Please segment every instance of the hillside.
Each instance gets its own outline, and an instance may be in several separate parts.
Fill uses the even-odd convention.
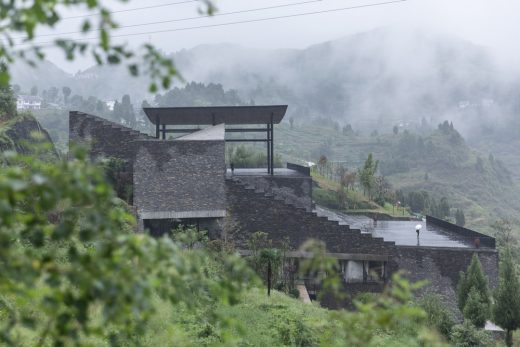
[[[31,114],[20,114],[11,119],[0,124],[0,150],[14,150],[20,153],[31,153],[35,150],[30,146],[36,146],[40,144],[46,144],[50,146],[50,148],[44,148],[45,152],[46,152],[53,156],[57,156],[57,153],[54,148],[53,142],[49,134]]]
[[[301,49],[267,50],[253,49],[227,44],[205,45],[174,53],[174,59],[185,81],[222,83],[225,89],[236,89],[241,100],[258,104],[282,103],[290,105],[285,121],[293,120],[297,132],[286,131],[288,124],[281,126],[277,138],[278,151],[290,159],[316,160],[320,154],[326,154],[335,160],[343,160],[351,167],[358,167],[369,152],[376,154],[394,187],[407,190],[422,189],[446,195],[459,207],[469,211],[476,224],[484,214],[484,224],[500,215],[513,216],[518,210],[518,200],[505,173],[509,171],[516,184],[520,184],[520,156],[514,139],[520,130],[520,124],[515,116],[520,108],[517,77],[513,74],[508,76],[496,65],[486,49],[460,39],[429,32],[382,28]],[[130,94],[136,107],[142,98],[155,99],[146,92],[147,80],[128,76],[124,67],[94,67],[73,76],[59,71],[58,67],[45,65],[31,74],[22,68],[15,69],[14,82],[22,85],[22,91],[38,85],[39,89],[67,85],[72,88],[72,95],[95,96],[103,100],[120,99],[123,94]],[[429,151],[406,153],[406,142],[399,142],[402,135],[392,136],[392,129],[396,124],[401,134],[406,129],[430,138],[432,144],[440,142],[429,160],[424,159]],[[66,143],[66,110],[59,110],[55,115],[42,112],[38,116],[63,149]],[[429,128],[446,119],[452,122],[467,141],[457,148],[431,134]],[[348,123],[359,136],[347,137],[331,128],[340,129]],[[376,129],[379,136],[369,136]],[[475,169],[480,156],[479,172]],[[427,171],[430,180],[423,179]]]
[[[418,136],[407,132],[394,135],[380,135],[368,136],[349,134],[330,128],[313,125],[299,125],[292,129],[285,124],[276,129],[276,149],[286,160],[303,162],[310,161],[316,162],[318,157],[323,154],[327,156],[328,160],[341,162],[348,170],[357,170],[363,163],[369,153],[373,153],[376,159],[380,161],[380,171],[390,182],[394,189],[400,189],[406,192],[425,190],[437,198],[446,197],[454,207],[463,209],[466,214],[468,226],[484,231],[489,231],[489,225],[499,217],[516,216],[520,210],[519,188],[512,179],[508,170],[500,160],[485,155],[469,147],[463,137],[455,129],[435,129]]]

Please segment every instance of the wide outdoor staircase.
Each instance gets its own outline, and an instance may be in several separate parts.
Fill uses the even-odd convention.
[[[384,241],[384,239],[380,237],[374,237],[369,233],[363,232],[359,229],[350,227],[347,223],[324,215],[320,215],[316,209],[311,211],[290,201],[283,196],[279,195],[272,191],[267,192],[253,185],[249,182],[246,183],[241,180],[239,176],[226,177],[226,179],[241,187],[246,191],[252,192],[257,195],[271,200],[274,204],[278,202],[290,207],[301,212],[314,219],[318,219],[323,229],[328,229],[337,230],[341,233],[347,233],[350,235],[356,236],[361,238],[370,244],[381,246],[386,246],[391,247],[395,246],[395,242]]]
[[[129,137],[139,140],[152,139],[156,139],[156,138],[128,127],[116,123],[105,119],[101,117],[81,112],[75,112],[77,117],[82,117],[86,120],[96,123],[104,127],[113,129],[122,133]]]

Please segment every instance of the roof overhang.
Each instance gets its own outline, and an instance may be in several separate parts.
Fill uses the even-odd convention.
[[[244,124],[268,124],[270,123],[277,124],[281,122],[287,110],[288,105],[269,105],[267,106],[228,106],[206,107],[174,107],[152,108],[143,108],[144,111],[151,123],[155,125],[159,124],[164,125],[214,125],[222,123],[233,125]]]

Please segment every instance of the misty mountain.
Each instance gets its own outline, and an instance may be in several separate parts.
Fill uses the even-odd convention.
[[[400,30],[380,29],[312,46],[304,50],[261,51],[232,46],[211,45],[181,52],[176,55],[181,71],[191,80],[222,83],[225,87],[239,90],[244,99],[252,98],[258,103],[288,103],[295,118],[323,116],[371,130],[378,125],[386,126],[389,132],[392,124],[405,121],[419,122],[423,118],[433,123],[447,119],[456,121],[464,133],[471,129],[464,129],[468,118],[482,119],[483,108],[510,108],[509,104],[501,105],[502,100],[507,98],[507,86],[486,50],[464,40],[421,32],[407,32]]]
[[[417,125],[426,122],[436,124],[449,119],[469,141],[491,135],[502,139],[504,130],[515,133],[520,124],[514,116],[520,109],[519,83],[514,80],[519,76],[505,73],[498,67],[486,49],[461,39],[429,32],[406,29],[382,28],[311,46],[301,50],[291,49],[269,50],[247,48],[228,44],[204,45],[174,53],[174,60],[184,80],[175,82],[178,87],[187,82],[221,83],[226,90],[235,89],[242,100],[259,104],[290,104],[288,118],[293,117],[297,122],[312,118],[329,118],[341,124],[350,124],[359,131],[391,132],[392,127],[397,124]],[[120,99],[122,95],[129,94],[136,103],[145,98],[153,102],[154,96],[147,93],[148,79],[130,77],[125,66],[96,66],[71,76],[48,62],[37,70],[18,66],[13,71],[14,81],[27,91],[35,84],[41,90],[54,86],[68,85],[77,94],[87,97],[91,95],[104,100]]]
[[[270,103],[287,103],[294,118],[315,117],[330,117],[342,123],[363,123],[368,129],[377,124],[393,124],[400,121],[425,119],[435,122],[448,118],[465,123],[467,116],[479,117],[485,107],[509,111],[511,105],[503,103],[509,99],[511,90],[485,49],[463,40],[422,31],[383,28],[308,47],[302,50],[261,50],[226,44],[205,45],[175,53],[174,58],[185,82],[221,83],[227,89],[236,89],[244,100],[254,99],[257,104]],[[31,73],[19,68],[14,71],[14,81],[29,90],[33,84],[40,87],[69,84],[75,94],[115,100],[128,92],[135,101],[148,97],[146,79],[129,77],[125,67],[94,67],[70,76],[49,64]],[[456,124],[464,132],[465,124]]]

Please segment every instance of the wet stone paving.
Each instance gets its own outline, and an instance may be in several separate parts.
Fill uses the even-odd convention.
[[[464,248],[469,247],[473,247],[474,240],[454,234],[436,225],[428,224],[424,221],[375,221],[369,217],[356,215],[350,215],[329,210],[322,207],[316,206],[315,212],[321,216],[325,216],[332,220],[336,220],[341,224],[349,225],[354,229],[359,229],[364,233],[369,233],[376,237],[381,237],[386,241],[395,242],[396,245],[407,246],[442,247]],[[418,238],[416,231],[416,226],[420,224],[422,226]]]

